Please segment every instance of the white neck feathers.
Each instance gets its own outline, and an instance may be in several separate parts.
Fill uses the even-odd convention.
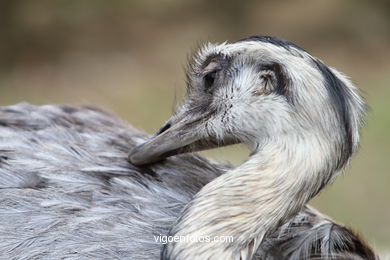
[[[242,165],[219,177],[204,187],[194,198],[186,208],[169,235],[194,237],[201,236],[209,236],[211,239],[216,236],[233,236],[234,242],[230,243],[212,242],[184,242],[168,244],[163,251],[163,259],[251,259],[264,237],[292,217],[336,175],[331,164],[333,155],[331,144],[324,143],[318,136],[305,135],[304,139],[299,136],[291,136],[270,142],[264,145]]]

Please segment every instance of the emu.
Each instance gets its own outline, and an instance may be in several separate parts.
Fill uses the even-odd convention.
[[[190,63],[187,74],[188,88],[186,99],[166,124],[152,137],[134,129],[111,114],[98,108],[85,106],[47,105],[38,107],[24,103],[0,108],[0,258],[9,259],[171,259],[378,259],[371,248],[352,231],[328,218],[306,204],[340,173],[358,148],[360,127],[364,113],[364,103],[357,90],[346,77],[293,43],[268,36],[248,38],[234,43],[208,44],[199,51]],[[235,168],[208,160],[192,152],[238,143],[246,145],[251,151],[250,157],[241,165]],[[208,237],[233,236],[233,241],[225,243],[212,240],[207,242],[192,241],[161,243],[161,236],[182,237]]]

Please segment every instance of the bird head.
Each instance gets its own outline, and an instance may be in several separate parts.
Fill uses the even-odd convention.
[[[267,143],[283,140],[305,138],[305,135],[318,136],[319,142],[331,146],[335,152],[336,168],[342,167],[357,148],[359,137],[358,133],[364,110],[364,104],[353,84],[343,75],[291,42],[268,36],[255,36],[233,43],[207,44],[196,53],[188,66],[187,77],[187,94],[183,103],[161,129],[145,143],[132,149],[129,156],[130,162],[141,165],[155,162],[169,156],[185,152],[196,151],[238,143],[243,143],[254,153]]]

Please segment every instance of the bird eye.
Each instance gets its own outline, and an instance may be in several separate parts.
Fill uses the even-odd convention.
[[[208,73],[204,76],[205,85],[207,89],[208,88],[211,87],[214,83],[216,76],[217,71],[213,71]]]

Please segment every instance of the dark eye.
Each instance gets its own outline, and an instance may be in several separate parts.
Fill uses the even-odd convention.
[[[204,76],[204,80],[206,88],[207,88],[211,87],[214,83],[216,76],[217,71],[213,71],[208,73]]]

